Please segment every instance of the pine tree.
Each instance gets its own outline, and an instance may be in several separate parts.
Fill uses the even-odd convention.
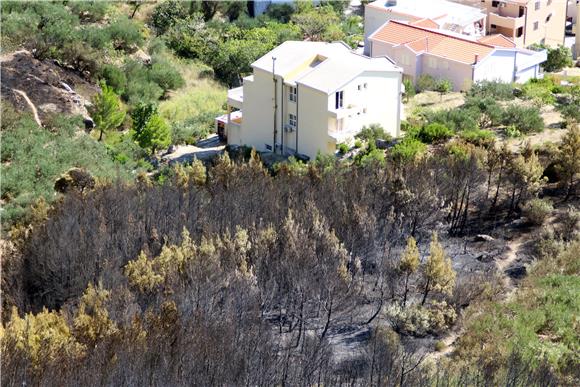
[[[147,149],[153,154],[160,148],[163,148],[169,145],[171,141],[171,132],[169,126],[161,116],[157,112],[157,108],[151,104],[139,104],[132,113],[133,125],[133,138],[142,148]]]
[[[407,238],[407,244],[404,252],[401,258],[399,265],[399,269],[405,276],[405,285],[402,306],[405,307],[407,299],[408,291],[408,284],[409,278],[412,274],[416,272],[419,266],[420,260],[420,256],[419,251],[417,247],[416,240],[412,237]]]
[[[117,128],[122,124],[125,119],[126,114],[121,107],[121,102],[118,96],[114,93],[113,89],[108,86],[104,83],[101,83],[102,93],[94,95],[92,102],[92,106],[90,110],[91,115],[96,127],[100,132],[98,141],[101,141],[104,133]]]
[[[434,290],[446,294],[451,294],[452,291],[455,285],[456,274],[452,267],[451,260],[444,250],[438,239],[437,233],[433,233],[430,246],[430,253],[425,264],[424,271],[424,280],[425,286],[422,303],[424,305],[429,293]]]
[[[568,129],[567,133],[563,138],[560,148],[559,161],[560,168],[563,175],[566,179],[567,185],[567,194],[566,198],[569,198],[573,193],[574,182],[575,177],[580,171],[580,128],[577,124]]]

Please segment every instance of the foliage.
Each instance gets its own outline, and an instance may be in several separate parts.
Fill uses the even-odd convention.
[[[143,37],[141,33],[140,28],[134,21],[125,16],[121,16],[114,20],[106,29],[114,48],[116,49],[130,52],[135,47],[140,47],[143,43]]]
[[[122,124],[125,119],[126,113],[122,110],[121,101],[112,89],[104,83],[101,83],[101,94],[97,93],[93,98],[90,110],[91,116],[95,124],[96,128],[99,132],[99,136],[98,140],[101,141],[104,133],[108,132],[117,128]]]
[[[548,48],[547,56],[547,60],[542,65],[545,71],[550,72],[556,72],[560,71],[565,67],[572,66],[572,54],[569,48],[562,45],[560,45],[556,48]]]
[[[18,221],[27,222],[27,217],[31,216],[31,207],[41,196],[48,203],[52,203],[56,198],[53,187],[55,181],[59,176],[73,167],[83,168],[99,179],[112,179],[117,176],[128,178],[126,170],[112,160],[105,147],[82,132],[77,132],[83,124],[78,117],[68,118],[61,117],[53,123],[53,131],[38,127],[32,118],[25,116],[19,116],[13,121],[8,121],[6,111],[9,107],[3,101],[2,142],[2,198],[4,202],[2,215],[4,227],[9,227]]]
[[[505,129],[505,133],[506,137],[511,138],[517,138],[522,136],[522,133],[517,129],[515,125],[508,125]]]
[[[524,216],[534,225],[542,225],[551,213],[553,209],[553,205],[550,201],[543,199],[533,198],[526,203],[523,209]]]
[[[169,0],[158,3],[155,7],[151,16],[151,22],[158,35],[162,35],[180,20],[188,17],[189,13],[185,6],[185,2],[173,0]]]
[[[530,99],[540,106],[543,105],[554,104],[555,98],[552,92],[554,87],[554,83],[548,78],[542,79],[537,79],[533,78],[526,82],[522,87],[523,98]]]
[[[169,127],[165,121],[157,112],[157,107],[151,104],[141,104],[135,107],[132,113],[133,125],[133,139],[143,148],[149,150],[151,154],[155,154],[157,149],[167,147],[171,142],[171,132]]]
[[[482,129],[493,127],[499,125],[501,122],[503,110],[501,106],[496,102],[495,98],[489,97],[482,98],[478,97],[469,97],[461,108],[463,110],[473,118],[477,117],[477,125]]]
[[[372,124],[368,126],[364,126],[361,130],[355,137],[355,138],[363,140],[370,144],[370,143],[374,143],[378,140],[384,140],[388,142],[392,140],[392,136],[384,131],[381,125],[377,124]]]
[[[452,137],[454,133],[450,129],[443,125],[439,123],[431,123],[421,128],[416,135],[419,140],[425,143],[431,144],[431,143],[444,141]]]
[[[497,81],[480,81],[473,84],[467,94],[468,97],[488,98],[492,98],[496,101],[502,101],[511,100],[514,98],[513,91],[513,87],[511,84]]]
[[[560,172],[565,178],[568,186],[567,189],[568,190],[567,197],[573,194],[573,188],[574,190],[576,175],[580,174],[580,127],[577,125],[569,128],[566,134],[562,139],[559,149],[559,153],[557,159]]]
[[[493,131],[482,129],[478,129],[476,130],[471,130],[463,131],[459,133],[459,137],[463,140],[472,144],[486,147],[492,145],[495,141],[495,134]]]
[[[440,93],[440,94],[442,100],[443,95],[448,93],[453,90],[453,85],[451,81],[446,79],[441,79],[437,80],[436,85],[434,90]]]
[[[422,305],[424,305],[427,298],[430,292],[434,291],[446,294],[450,294],[455,286],[456,273],[453,269],[450,259],[439,242],[437,234],[433,233],[431,238],[430,253],[425,263],[423,276],[424,286]]]
[[[342,31],[333,30],[339,34],[334,36],[332,27],[339,24],[340,18],[332,7],[333,6],[322,6],[320,7],[312,8],[293,14],[291,19],[301,30],[304,39],[314,41],[337,40],[341,40],[343,36]]]
[[[431,90],[435,90],[437,86],[437,81],[431,75],[425,74],[423,74],[417,78],[416,83],[415,85],[418,92],[428,91]]]
[[[337,147],[338,151],[341,155],[346,155],[344,154],[348,153],[349,149],[348,145],[344,143],[339,143]]]
[[[539,109],[532,107],[528,107],[514,104],[510,104],[505,110],[503,114],[502,121],[503,125],[514,125],[517,129],[523,133],[540,132],[544,129],[544,122],[542,117],[541,117]]]
[[[428,123],[438,123],[443,125],[455,132],[456,131],[473,130],[478,128],[478,123],[481,117],[481,113],[477,110],[473,109],[467,109],[457,108],[459,109],[439,110],[430,110],[423,112],[424,121]]]
[[[402,141],[398,143],[390,150],[390,154],[393,159],[402,162],[407,162],[413,160],[415,160],[423,154],[426,150],[426,146],[424,143],[417,139],[409,137],[405,137]]]
[[[268,6],[268,8],[265,14],[269,17],[281,23],[288,23],[294,13],[294,8],[292,4],[288,3],[273,3]]]
[[[566,381],[573,384],[574,366],[578,360],[577,350],[579,338],[575,332],[575,319],[580,310],[580,303],[576,295],[580,290],[580,281],[578,275],[577,251],[580,247],[580,242],[575,241],[562,252],[556,256],[547,257],[536,264],[522,286],[516,292],[514,300],[503,304],[495,303],[486,304],[468,320],[466,334],[461,337],[457,347],[460,356],[465,359],[472,359],[488,367],[493,372],[502,368],[512,349],[518,349],[526,361],[532,362],[533,369],[539,367],[544,359],[559,373],[567,377]]]
[[[404,79],[403,80],[403,84],[405,89],[405,93],[404,94],[406,102],[407,102],[412,98],[415,96],[416,91],[411,79],[407,78],[406,78]]]

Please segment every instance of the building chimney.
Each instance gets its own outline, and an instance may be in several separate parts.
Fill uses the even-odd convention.
[[[479,54],[475,54],[474,63],[475,64],[477,64],[479,60]]]

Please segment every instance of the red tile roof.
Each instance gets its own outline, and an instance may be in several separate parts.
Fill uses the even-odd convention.
[[[452,60],[464,63],[474,63],[476,55],[480,61],[494,51],[494,47],[490,45],[438,32],[396,21],[391,20],[376,31],[370,38],[371,40],[383,42],[395,45],[405,45],[417,52],[425,52]]]
[[[490,35],[482,37],[478,39],[478,42],[498,47],[512,48],[516,47],[516,44],[510,39],[500,34],[493,34],[495,35]]]
[[[426,28],[434,29],[438,29],[440,27],[439,26],[436,22],[431,19],[422,19],[420,20],[411,22],[408,24],[415,26]]]

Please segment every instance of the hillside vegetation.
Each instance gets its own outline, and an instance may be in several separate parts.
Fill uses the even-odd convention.
[[[249,18],[245,2],[168,1],[154,2],[2,2],[2,49],[20,50],[36,77],[19,74],[13,62],[2,90],[2,274],[1,385],[351,385],[355,386],[482,385],[538,386],[580,384],[578,317],[580,225],[578,190],[580,167],[580,82],[551,75],[519,86],[486,81],[450,98],[448,81],[422,78],[415,87],[406,83],[407,117],[402,138],[392,139],[378,124],[365,127],[351,144],[340,144],[336,155],[321,156],[307,163],[292,158],[276,163],[246,147],[232,147],[210,160],[163,163],[162,156],[171,144],[194,144],[211,132],[214,117],[223,112],[227,88],[239,85],[254,60],[287,39],[344,40],[354,48],[362,37],[361,17],[343,13],[349,2],[271,6],[263,17]],[[51,110],[42,107],[46,89],[84,97],[94,128],[77,109]],[[20,86],[42,113],[38,125],[29,105],[11,93]],[[548,131],[556,133],[553,143],[528,143]],[[75,90],[62,89],[62,80]]]

